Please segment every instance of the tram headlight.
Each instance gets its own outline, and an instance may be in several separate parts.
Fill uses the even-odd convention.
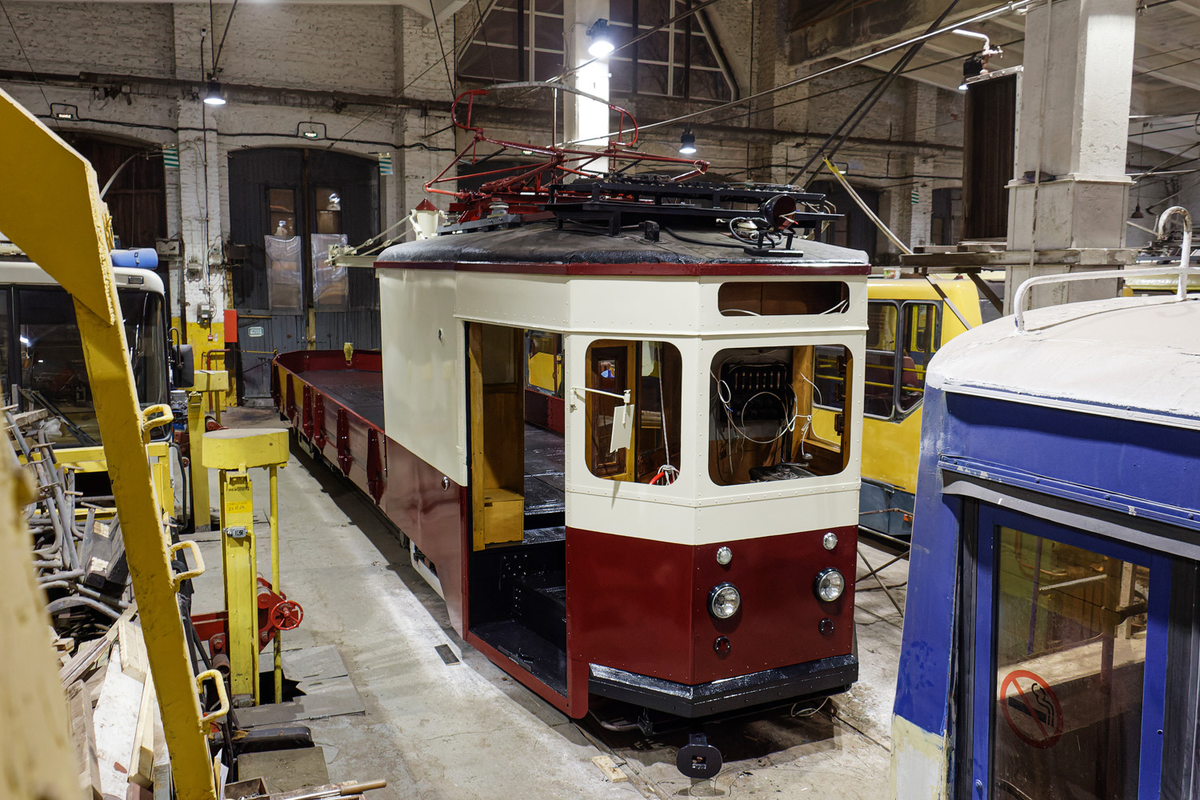
[[[740,607],[741,600],[740,593],[736,587],[729,583],[722,583],[713,588],[709,596],[709,610],[713,617],[720,619],[727,619],[735,615]]]
[[[832,602],[841,597],[845,588],[845,579],[841,572],[835,568],[827,568],[818,574],[815,581],[815,592],[819,600],[826,602]]]

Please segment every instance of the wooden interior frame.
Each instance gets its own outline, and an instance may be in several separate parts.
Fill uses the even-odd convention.
[[[521,542],[524,537],[524,330],[520,329],[468,322],[469,436],[471,456],[470,488],[472,543],[473,550],[481,550],[491,545]],[[486,375],[507,371],[509,380],[487,381]],[[501,340],[505,335],[511,340],[507,343]]]

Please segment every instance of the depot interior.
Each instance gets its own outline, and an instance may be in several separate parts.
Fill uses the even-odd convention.
[[[64,523],[45,509],[17,515],[34,529],[40,615],[33,641],[52,667],[5,679],[5,693],[66,711],[33,715],[29,703],[0,705],[7,734],[32,730],[28,752],[2,747],[25,797],[217,797],[329,797],[901,796],[1151,797],[1136,757],[1158,733],[1140,728],[1150,567],[1127,553],[1004,526],[995,556],[997,663],[1029,667],[997,677],[1002,704],[975,735],[994,738],[992,788],[964,783],[949,755],[924,772],[895,755],[914,734],[892,724],[905,624],[918,460],[926,372],[944,343],[982,324],[1010,324],[1018,286],[1029,277],[1178,263],[1189,251],[1191,217],[1159,218],[1169,208],[1200,209],[1200,0],[786,0],[410,0],[271,2],[0,2],[0,89],[92,165],[121,258],[116,276],[140,402],[170,404],[176,424],[147,446],[168,525],[172,559],[209,564],[188,600],[199,634],[167,643],[140,632],[149,603],[175,607],[173,594],[140,594],[141,558],[114,570],[134,542],[109,544],[112,518],[83,500],[115,494],[104,472],[111,444],[57,473],[37,471],[37,482],[86,529],[89,549],[54,562],[46,548]],[[375,259],[388,245],[428,238],[456,219],[446,190],[477,191],[500,170],[541,169],[549,146],[599,147],[637,121],[637,151],[706,164],[693,182],[770,185],[821,194],[836,215],[802,236],[863,253],[870,264],[862,351],[834,342],[725,350],[705,365],[725,414],[713,413],[701,477],[724,490],[760,481],[837,477],[862,453],[854,600],[859,674],[847,691],[674,725],[616,703],[577,721],[460,637],[447,610],[446,578],[369,496],[375,468],[337,464],[358,429],[338,416],[332,460],[281,421],[277,356],[315,351],[348,364],[387,347]],[[688,466],[693,355],[637,330],[587,346],[587,400],[563,382],[563,334],[530,326],[474,325],[467,355],[482,402],[469,410],[489,472],[480,483],[471,600],[485,644],[511,652],[554,691],[567,621],[554,589],[585,562],[564,541],[562,401],[587,406],[587,470],[597,479],[668,485]],[[95,447],[101,438],[69,298],[50,280],[22,278],[21,241],[2,247],[4,389],[13,448],[31,465],[40,444]],[[733,320],[843,311],[857,295],[833,277],[796,293],[746,282],[722,286],[719,312]],[[1033,292],[1030,307],[1170,291],[1173,281],[1102,279]],[[234,714],[202,723],[206,769],[167,745],[185,740],[183,705],[209,713],[220,703],[214,680],[233,698]],[[1058,684],[1034,674],[1104,640],[1108,666]],[[698,735],[723,752],[718,771],[682,774],[675,758]],[[522,628],[498,598],[514,570],[535,607]],[[240,615],[263,638],[242,675],[229,629]],[[617,442],[629,385],[644,409],[635,451]],[[216,443],[184,468],[172,445],[209,427]],[[1062,735],[1063,716],[1080,694],[1109,699]],[[189,369],[174,363],[170,387],[150,365],[190,345]],[[845,435],[851,399],[862,407],[861,443]],[[28,630],[25,616],[5,603],[4,631]],[[355,402],[333,373],[325,402]],[[1167,745],[1163,759],[1193,763],[1196,750]],[[781,414],[795,422],[807,407],[805,425],[774,437]],[[525,549],[489,550],[516,537]]]

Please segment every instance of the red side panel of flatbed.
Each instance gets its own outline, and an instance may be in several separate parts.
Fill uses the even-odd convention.
[[[272,390],[275,406],[302,438],[360,489],[436,565],[452,624],[461,636],[464,632],[464,577],[467,497],[466,490],[398,443],[385,436],[382,361],[379,351],[355,351],[348,362],[342,351],[299,351],[279,355],[273,361]]]

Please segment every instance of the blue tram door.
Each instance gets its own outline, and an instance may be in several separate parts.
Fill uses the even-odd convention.
[[[974,637],[967,647],[973,679],[968,690],[971,787],[960,795],[975,798],[1059,800],[1158,798],[1162,784],[1164,709],[1172,559],[1150,551],[985,504],[979,505],[973,587],[964,585],[964,594],[974,593]]]

